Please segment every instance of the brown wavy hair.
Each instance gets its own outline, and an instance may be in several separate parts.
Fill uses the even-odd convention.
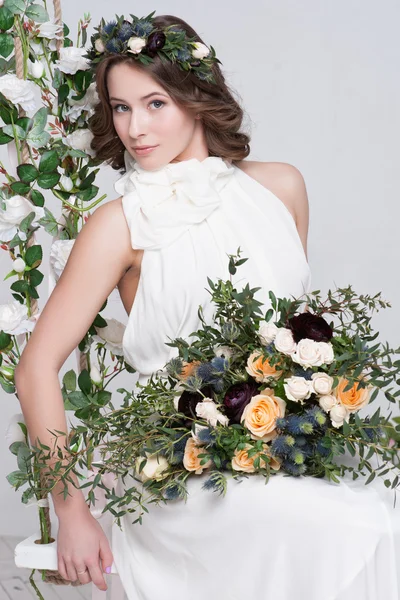
[[[150,74],[167,92],[179,106],[200,115],[204,130],[206,142],[210,156],[217,156],[233,161],[240,161],[250,154],[250,136],[240,130],[245,113],[234,96],[238,94],[229,88],[218,64],[213,62],[212,71],[216,83],[210,83],[200,79],[194,73],[184,71],[177,65],[169,61],[162,62],[157,54],[149,65],[144,65],[128,54],[114,54],[106,57],[95,65],[95,79],[100,102],[95,106],[95,111],[88,121],[89,128],[93,135],[91,147],[96,153],[96,159],[105,162],[115,169],[125,169],[124,156],[125,147],[118,136],[114,127],[112,114],[107,87],[107,75],[110,68],[116,64],[127,63]],[[204,43],[197,33],[183,19],[170,15],[162,15],[154,18],[154,25],[161,29],[170,25],[177,24],[191,37],[199,42]]]

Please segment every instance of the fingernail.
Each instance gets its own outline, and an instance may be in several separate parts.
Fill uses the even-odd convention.
[[[111,566],[107,566],[105,570],[105,572],[109,574],[110,572],[111,574]]]

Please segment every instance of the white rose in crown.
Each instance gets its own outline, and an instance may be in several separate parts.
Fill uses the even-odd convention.
[[[141,472],[139,473],[140,466],[144,459],[144,458],[140,457],[136,459],[136,472],[135,474],[136,478],[143,482],[144,482],[150,479],[160,480],[164,478],[167,474],[166,472],[169,468],[169,464],[165,458],[161,455],[151,456],[150,454],[146,454],[147,461]]]
[[[25,442],[25,435],[20,426],[19,423],[25,424],[25,420],[22,413],[17,413],[12,416],[9,422],[5,435],[5,439],[8,447],[13,443],[18,442]]]
[[[103,42],[100,38],[96,39],[96,40],[94,45],[97,52],[102,53],[104,53],[106,49],[106,48]]]
[[[20,79],[14,74],[5,74],[0,77],[0,92],[13,104],[18,104],[21,108],[27,112],[34,112],[36,109],[35,94],[36,90],[36,86],[32,81]]]
[[[87,52],[86,48],[79,48],[72,46],[67,47],[60,48],[60,59],[55,61],[56,66],[64,73],[69,74],[76,74],[77,71],[82,70],[88,70],[90,66],[89,60],[83,56]]]
[[[200,42],[196,42],[194,45],[194,49],[192,51],[192,56],[197,59],[202,59],[209,55],[210,51],[208,47]]]
[[[324,395],[319,398],[319,404],[322,409],[327,412],[331,411],[331,410],[338,402],[337,398],[334,395],[330,394],[326,394],[328,395]]]
[[[34,221],[43,217],[45,213],[43,208],[35,206],[27,199],[19,195],[15,195],[10,198],[2,200],[6,206],[5,210],[0,208],[0,240],[3,242],[7,242],[11,240],[18,231],[18,226],[25,217],[33,211],[35,215]]]
[[[342,426],[344,422],[349,420],[349,412],[345,407],[338,403],[333,406],[330,411],[330,416],[332,424],[336,429]]]
[[[274,341],[276,337],[278,331],[278,327],[272,322],[266,322],[264,321],[260,323],[259,328],[257,334],[262,344],[267,345]]]
[[[315,393],[319,395],[328,395],[331,393],[334,379],[326,373],[319,372],[321,373],[313,373],[311,377],[311,381]]]
[[[306,338],[300,340],[297,345],[296,351],[291,354],[292,360],[300,365],[305,368],[310,368],[316,366],[320,366],[324,363],[323,359],[321,355],[320,343],[310,339]]]
[[[51,244],[49,259],[50,265],[57,281],[59,279],[64,269],[75,241],[74,239],[70,240],[56,240]]]
[[[64,144],[74,149],[80,150],[87,153],[90,156],[95,156],[95,153],[93,149],[91,149],[90,144],[93,138],[92,132],[88,129],[77,129],[77,130],[67,135],[63,140]]]
[[[287,355],[291,355],[295,352],[296,348],[296,343],[293,337],[292,331],[287,328],[282,327],[277,330],[274,342],[276,349],[280,352]]]
[[[11,302],[0,305],[0,330],[11,335],[17,335],[19,334],[33,331],[36,321],[34,317],[29,318],[27,306],[22,304],[16,300],[11,301]]]
[[[196,406],[196,412],[197,416],[206,420],[211,426],[215,427],[218,422],[224,425],[228,425],[229,421],[228,417],[220,412],[215,402],[210,398],[204,398],[202,402],[198,403]]]
[[[91,117],[94,113],[94,107],[99,101],[99,97],[97,91],[96,83],[92,82],[86,92],[85,96],[79,101],[74,100],[73,97],[77,95],[75,91],[71,89],[68,99],[69,108],[64,112],[64,116],[68,118],[71,122],[76,122],[85,110],[86,111],[85,120]]]
[[[304,404],[304,400],[309,398],[313,392],[312,386],[309,380],[307,380],[303,377],[297,376],[292,376],[292,377],[284,379],[284,385],[285,393],[288,399],[296,402],[300,402],[300,404]]]
[[[37,28],[39,32],[35,36],[50,39],[54,39],[61,38],[63,33],[63,25],[55,23],[54,19],[41,23]]]
[[[127,45],[129,49],[128,51],[135,54],[139,54],[146,44],[146,39],[139,37],[132,36],[129,40],[128,39]]]
[[[97,334],[93,335],[92,339],[105,345],[105,348],[117,356],[123,356],[124,354],[122,346],[124,333],[126,328],[124,324],[113,318],[105,319],[107,323],[107,326],[102,328],[95,326]]]

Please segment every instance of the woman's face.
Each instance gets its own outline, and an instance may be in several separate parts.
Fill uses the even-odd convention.
[[[202,129],[198,120],[186,110],[178,106],[160,84],[155,81],[150,75],[128,64],[120,63],[112,67],[108,73],[107,84],[110,103],[112,110],[114,127],[125,148],[140,165],[147,170],[156,170],[171,162],[175,162],[196,156],[201,160],[207,156],[208,152],[204,153],[204,146],[201,142]],[[155,146],[153,150],[148,153],[140,152],[140,147]]]

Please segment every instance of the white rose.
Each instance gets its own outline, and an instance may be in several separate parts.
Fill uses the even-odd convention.
[[[329,342],[318,342],[320,351],[320,353],[323,364],[330,364],[333,362],[334,358],[333,345]]]
[[[35,216],[34,221],[43,217],[44,215],[44,209],[34,205],[27,199],[19,195],[16,195],[4,200],[6,206],[6,210],[0,209],[0,240],[4,242],[10,241],[18,231],[18,227],[21,222],[29,213],[34,212]]]
[[[60,277],[64,269],[75,241],[75,239],[70,240],[55,240],[52,244],[50,249],[49,262],[55,276],[55,278],[57,281]]]
[[[257,334],[262,344],[267,345],[274,341],[276,337],[278,331],[278,327],[272,322],[266,322],[264,321],[260,323],[259,329]]]
[[[22,413],[17,413],[12,416],[9,422],[5,435],[6,442],[9,447],[12,443],[19,442],[25,442],[25,435],[22,430],[18,423],[26,424],[24,417]]]
[[[341,427],[343,425],[344,421],[348,421],[349,417],[349,412],[345,407],[340,404],[336,404],[331,408],[330,412],[330,416],[333,426],[337,428]]]
[[[124,324],[113,318],[105,319],[107,323],[107,326],[102,328],[95,326],[97,334],[92,336],[93,340],[104,344],[106,349],[110,350],[115,355],[120,356],[124,356],[123,347],[123,338],[126,328]]]
[[[329,395],[324,395],[319,398],[319,404],[324,411],[328,412],[337,404],[337,400],[335,396],[328,394]]]
[[[98,368],[94,365],[93,365],[90,370],[90,378],[93,383],[97,386],[100,386],[102,382],[102,379],[101,374]]]
[[[82,114],[83,111],[86,111],[85,120],[91,117],[94,113],[94,108],[99,101],[99,97],[97,91],[96,83],[92,82],[86,92],[85,96],[80,100],[74,100],[73,97],[77,93],[71,89],[68,99],[69,108],[64,112],[64,116],[68,118],[71,122],[76,122]]]
[[[69,192],[71,191],[74,186],[72,179],[70,177],[63,175],[62,175],[59,182],[64,191]]]
[[[92,157],[95,156],[95,152],[90,148],[90,144],[93,138],[93,133],[88,129],[79,129],[67,135],[64,139],[64,144],[74,149],[82,150]]]
[[[305,368],[310,368],[314,366],[321,366],[323,362],[320,352],[320,348],[319,343],[310,339],[306,338],[299,341],[297,345],[296,351],[291,355],[292,360]]]
[[[313,373],[311,377],[312,383],[313,388],[315,393],[319,395],[329,395],[332,389],[334,379],[326,373],[318,372],[320,373]]]
[[[24,272],[26,265],[25,261],[20,257],[19,257],[13,261],[12,265],[15,272],[20,273]]]
[[[139,473],[140,464],[143,462],[144,458],[140,457],[136,459],[136,476],[140,481],[144,482],[150,479],[161,480],[166,475],[165,471],[169,470],[169,464],[165,458],[165,457],[159,455],[153,456],[146,454],[147,461],[141,472]]]
[[[127,44],[129,48],[129,52],[136,54],[140,53],[142,49],[143,49],[147,42],[144,38],[132,36],[128,41]]]
[[[5,74],[0,77],[0,91],[11,103],[20,105],[19,106],[24,110],[28,112],[35,111],[36,107],[35,97],[36,87],[32,81],[20,79],[14,74]]]
[[[11,335],[17,335],[21,333],[25,333],[28,331],[33,331],[35,320],[28,319],[27,306],[22,304],[16,300],[14,300],[8,303],[0,305],[0,329]]]
[[[63,72],[67,74],[74,74],[80,70],[88,70],[90,67],[90,63],[88,59],[82,56],[87,52],[86,48],[79,48],[72,46],[67,47],[60,48],[60,59],[55,61],[56,66]]]
[[[202,402],[198,403],[196,406],[196,412],[197,416],[206,420],[211,426],[215,427],[218,422],[224,425],[228,425],[229,421],[228,417],[224,415],[218,410],[217,406],[213,400],[209,398],[204,398]]]
[[[208,47],[200,42],[196,42],[194,45],[195,47],[193,51],[192,49],[192,54],[194,58],[198,59],[202,59],[209,55],[210,51]]]
[[[52,20],[42,23],[38,26],[38,30],[37,37],[40,37],[49,39],[60,38],[63,33],[63,25],[55,23],[54,18]]]
[[[285,393],[288,399],[299,403],[304,404],[303,400],[310,397],[312,392],[312,388],[309,381],[302,377],[296,376],[292,376],[292,377],[284,379],[284,385]]]
[[[29,58],[28,61],[28,71],[31,76],[36,79],[40,79],[45,73],[45,69],[43,63],[39,61],[32,62]]]
[[[291,330],[283,327],[281,328],[277,328],[277,330],[274,342],[276,349],[284,354],[291,355],[296,349],[296,343],[293,337]]]
[[[95,48],[99,53],[103,53],[105,50],[106,49],[104,44],[100,37],[95,41]]]

